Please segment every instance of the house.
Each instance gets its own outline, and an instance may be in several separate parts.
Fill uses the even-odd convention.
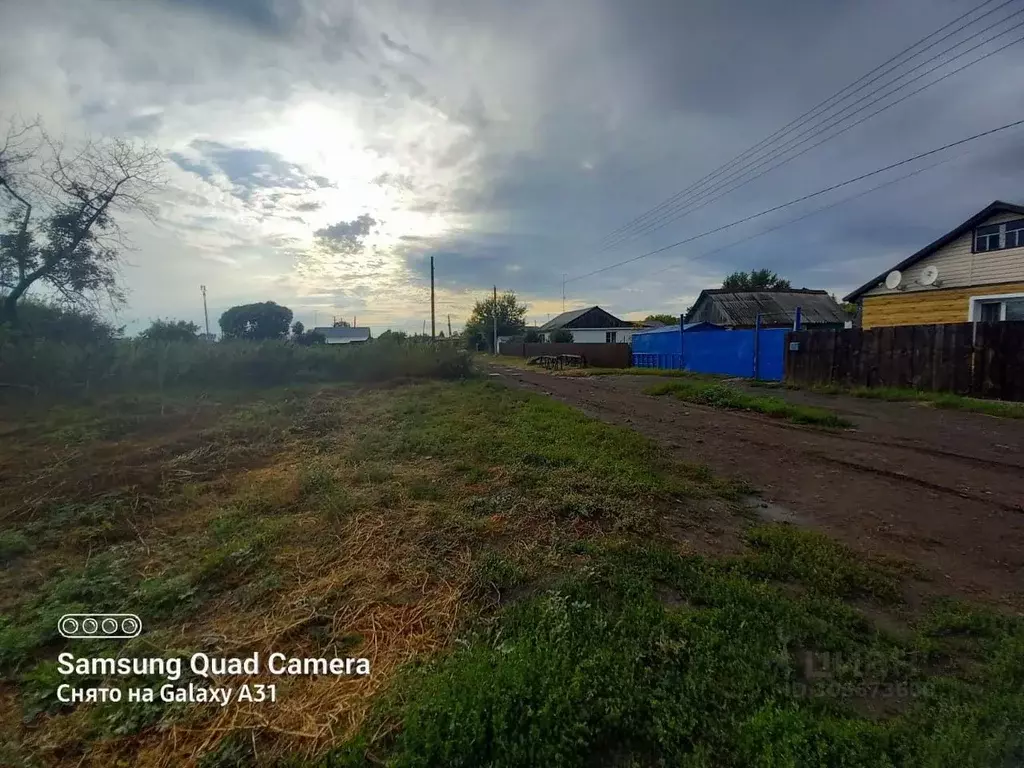
[[[633,323],[618,318],[597,306],[564,312],[542,325],[538,330],[544,335],[546,341],[550,341],[552,332],[562,329],[569,330],[573,335],[573,343],[628,343],[635,328]]]
[[[801,311],[801,327],[822,328],[842,328],[849,318],[826,290],[798,289],[770,289],[754,291],[735,291],[724,289],[707,289],[702,291],[686,315],[685,320],[686,324],[705,323],[730,328],[754,328],[760,313],[762,327],[786,327],[794,324],[798,307]]]
[[[1024,321],[1024,206],[995,201],[957,227],[850,293],[844,300],[859,303],[862,327],[1017,320]]]
[[[314,327],[313,332],[321,334],[325,337],[327,344],[345,344],[367,342],[370,338],[370,329],[367,327]]]

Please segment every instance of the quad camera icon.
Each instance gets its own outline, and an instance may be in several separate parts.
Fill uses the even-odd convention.
[[[138,636],[143,628],[140,618],[134,614],[65,614],[58,621],[58,633],[67,639],[129,639]]]

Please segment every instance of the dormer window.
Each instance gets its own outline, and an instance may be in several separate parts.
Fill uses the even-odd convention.
[[[988,225],[975,228],[974,236],[974,246],[973,251],[977,253],[1012,248],[1024,247],[1024,218],[1001,224]]]

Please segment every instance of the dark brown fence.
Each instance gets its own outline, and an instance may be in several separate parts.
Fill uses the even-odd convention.
[[[631,348],[629,344],[610,344],[600,343],[596,344],[576,343],[502,343],[499,354],[527,358],[543,355],[573,354],[582,356],[587,366],[598,367],[621,368],[630,367],[632,362]]]
[[[834,384],[846,386],[901,387],[1011,400],[1024,400],[1024,322],[998,322],[884,327],[868,329],[798,331],[787,334],[785,369],[785,381],[803,385]]]

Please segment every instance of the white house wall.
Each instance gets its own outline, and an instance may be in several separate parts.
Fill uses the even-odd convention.
[[[573,336],[573,343],[605,343],[606,339],[606,333],[610,331],[616,331],[616,343],[626,343],[630,342],[632,334],[635,329],[631,328],[602,328],[600,329],[569,329]],[[550,332],[547,337],[550,339]]]

